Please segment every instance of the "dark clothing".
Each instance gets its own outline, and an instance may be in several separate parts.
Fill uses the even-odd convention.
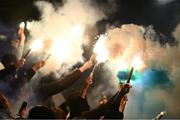
[[[0,71],[0,79],[8,75],[16,70],[16,67],[13,65],[9,66],[9,67],[4,69]]]
[[[10,75],[8,75],[2,79],[0,81],[0,91],[11,101],[12,105],[16,105],[15,103],[21,99],[22,99],[22,94],[24,94],[24,91],[21,91],[21,88],[33,77],[35,73],[32,69],[24,70],[19,69],[19,71],[12,72]]]
[[[79,96],[72,96],[72,97],[70,96],[63,104],[59,106],[67,115],[69,111],[70,112],[70,116],[69,119],[70,119],[81,116],[82,113],[86,111],[89,111],[89,107],[90,108],[88,104],[87,99],[84,99],[78,95]],[[69,110],[67,109],[68,107],[69,109]]]
[[[0,119],[13,119],[13,118],[11,114],[8,110],[0,108]]]
[[[40,104],[44,103],[45,100],[46,102],[47,103],[51,103],[52,104],[52,102],[50,102],[52,99],[50,98],[54,95],[62,91],[72,85],[75,81],[79,79],[82,73],[81,72],[79,69],[74,70],[71,74],[70,74],[66,76],[66,77],[61,80],[53,80],[53,78],[49,78],[51,79],[50,81],[46,80],[43,80],[43,78],[35,89],[34,93],[36,94],[37,98],[40,103]],[[47,101],[47,99],[51,99],[49,102],[48,102]],[[45,105],[50,106],[52,105],[49,105],[45,104]]]
[[[118,92],[104,105],[99,106],[99,107],[87,112],[83,113],[82,118],[91,119],[98,119],[102,117],[103,115],[104,117],[104,119],[123,119],[123,113],[119,112],[119,105],[122,98],[126,93],[128,93],[128,91],[126,91],[123,87],[120,92]]]

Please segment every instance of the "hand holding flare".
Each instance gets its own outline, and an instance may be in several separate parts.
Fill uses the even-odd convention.
[[[93,73],[95,69],[95,68],[98,64],[99,63],[106,62],[104,61],[108,60],[109,56],[109,53],[105,45],[105,42],[107,38],[108,40],[107,36],[103,35],[100,35],[94,47],[93,52],[94,52],[90,59],[94,64],[93,71],[92,69],[91,75],[93,75]]]
[[[137,57],[136,55],[133,61],[131,69],[126,83],[130,83],[131,78],[134,70],[135,69],[133,68],[138,69],[142,68],[143,64],[140,56],[137,55]]]
[[[44,44],[43,46],[43,40],[42,39],[38,39],[36,40],[31,44],[30,48],[27,52],[23,57],[25,60],[29,54],[33,51],[37,51],[43,48]]]

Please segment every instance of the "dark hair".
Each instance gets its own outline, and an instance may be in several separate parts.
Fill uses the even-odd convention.
[[[1,62],[5,68],[15,63],[17,59],[15,55],[8,53],[10,54],[5,54],[5,55],[1,57]]]
[[[56,118],[55,114],[53,110],[45,106],[37,106],[33,107],[29,112],[29,114],[28,118],[31,119],[56,119]]]

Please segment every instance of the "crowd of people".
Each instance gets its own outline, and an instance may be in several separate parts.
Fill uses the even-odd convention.
[[[11,42],[12,51],[6,54],[1,57],[1,64],[5,67],[0,70],[0,119],[123,119],[124,115],[124,111],[126,104],[127,100],[127,95],[131,87],[129,84],[122,84],[118,92],[109,99],[103,94],[100,100],[99,99],[98,107],[94,109],[90,109],[87,98],[88,94],[88,90],[93,82],[92,74],[89,74],[87,78],[84,80],[84,84],[82,91],[75,92],[68,96],[65,102],[57,106],[53,103],[52,96],[63,91],[64,90],[70,87],[84,74],[84,72],[90,69],[94,66],[94,62],[90,60],[85,62],[81,67],[75,69],[69,74],[62,78],[56,79],[52,79],[54,77],[44,76],[36,86],[37,87],[33,87],[33,98],[36,98],[36,103],[29,110],[27,106],[28,103],[24,101],[21,107],[14,109],[19,109],[19,113],[15,114],[13,107],[14,101],[18,100],[17,98],[20,92],[22,87],[29,83],[35,75],[38,70],[44,66],[45,66],[46,62],[45,60],[38,61],[28,68],[25,68],[26,61],[23,55],[25,40],[24,28],[20,27],[18,31],[18,39]]]

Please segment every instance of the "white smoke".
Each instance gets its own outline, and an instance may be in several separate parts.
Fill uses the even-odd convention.
[[[119,70],[124,68],[122,67],[131,67],[133,59],[136,55],[140,55],[144,66],[143,67],[144,69],[153,67],[154,68],[166,70],[172,75],[176,73],[180,67],[180,62],[179,64],[178,59],[180,59],[180,47],[178,46],[171,46],[167,44],[166,44],[162,46],[159,42],[155,40],[156,37],[153,29],[146,29],[145,27],[132,24],[126,24],[128,25],[123,25],[119,28],[111,29],[106,32],[110,35],[110,38],[106,41],[106,45],[110,55],[110,68],[113,68],[113,71],[117,72]],[[121,67],[122,63],[127,66],[122,66]],[[175,76],[170,76],[173,77]]]
[[[42,51],[47,54],[51,54],[51,57],[48,59],[46,67],[48,70],[54,70],[58,69],[61,65],[63,63],[67,63],[69,68],[70,67],[79,61],[83,61],[82,54],[83,53],[82,46],[87,40],[88,39],[87,35],[84,34],[88,26],[94,26],[96,22],[103,18],[105,16],[100,11],[92,6],[90,0],[66,0],[68,1],[64,1],[64,5],[61,7],[55,9],[52,4],[47,2],[41,1],[36,2],[36,5],[40,11],[41,15],[41,19],[42,20],[29,22],[28,26],[30,30],[31,39],[30,41],[32,42],[37,39],[40,38],[44,40],[45,47],[44,48]]]
[[[133,24],[126,24],[118,28],[112,29],[108,29],[106,34],[109,34],[109,39],[106,39],[106,47],[109,52],[109,62],[105,63],[113,75],[111,79],[105,82],[101,82],[104,83],[97,88],[100,89],[106,88],[105,92],[112,93],[113,89],[117,88],[118,81],[117,75],[117,71],[129,68],[132,66],[132,62],[135,56],[140,55],[143,63],[143,69],[140,70],[143,71],[147,69],[152,68],[159,70],[168,71],[168,76],[171,81],[170,82],[175,86],[169,90],[165,89],[161,87],[157,87],[153,86],[153,88],[145,92],[144,89],[145,89],[142,81],[134,85],[129,96],[129,100],[125,114],[128,115],[124,118],[147,118],[147,116],[153,118],[159,113],[153,113],[157,110],[162,110],[158,108],[159,103],[164,104],[167,111],[171,118],[175,118],[172,116],[178,116],[177,111],[179,111],[178,104],[180,97],[177,97],[179,86],[178,88],[180,75],[179,76],[180,66],[180,62],[178,62],[180,58],[180,45],[172,46],[168,45],[170,44],[161,45],[158,40],[158,36],[155,31],[152,27],[145,27]],[[174,33],[174,34],[177,39],[179,39],[179,25]],[[109,74],[104,74],[104,78],[109,78]],[[136,100],[136,96],[138,100],[139,99],[142,98],[143,103]],[[105,86],[108,82],[109,86]],[[114,84],[114,88],[110,87]],[[144,96],[137,96],[139,94]],[[110,92],[108,90],[111,88]],[[152,80],[153,82],[153,77]]]

